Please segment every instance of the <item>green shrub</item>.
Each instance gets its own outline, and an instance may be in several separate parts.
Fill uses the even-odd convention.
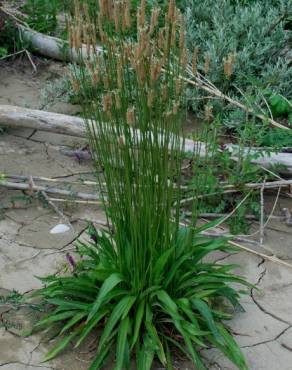
[[[62,4],[61,0],[27,0],[22,8],[24,12],[29,16],[26,21],[30,27],[36,31],[48,34],[53,34],[57,27],[57,16],[58,12],[62,9]]]
[[[185,12],[187,26],[187,46],[191,52],[196,47],[200,47],[200,56],[199,69],[203,74],[205,54],[210,57],[210,66],[207,78],[224,93],[228,94],[238,99],[242,99],[245,104],[249,105],[248,101],[242,97],[241,92],[268,112],[260,91],[268,88],[274,93],[283,95],[290,100],[292,96],[292,89],[291,85],[292,75],[292,70],[289,66],[288,59],[284,54],[284,50],[287,46],[291,36],[289,31],[285,29],[285,21],[288,17],[289,2],[280,0],[271,2],[263,0],[254,1],[208,0],[204,1],[196,0],[187,1]],[[235,61],[233,65],[233,72],[230,78],[226,78],[223,67],[224,61],[231,54],[235,54]],[[195,110],[199,105],[198,100],[193,99],[202,95],[202,90],[195,92],[193,88],[189,93],[190,104]],[[226,103],[217,100],[213,100],[214,109],[221,110]],[[237,121],[230,117],[229,122],[233,126]],[[229,109],[234,110],[233,106],[227,106],[227,114]],[[285,19],[277,23],[283,14]]]
[[[17,30],[13,26],[10,21],[3,18],[3,20],[0,19],[0,58],[16,52],[20,50],[22,47],[22,43],[19,41],[18,36]]]

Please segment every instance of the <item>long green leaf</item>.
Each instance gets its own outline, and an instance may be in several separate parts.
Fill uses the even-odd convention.
[[[99,349],[97,350],[101,351],[103,347],[107,342],[115,326],[119,320],[125,318],[130,310],[136,299],[136,297],[132,296],[127,296],[122,299],[115,307],[111,315],[108,320],[101,336],[99,344]]]
[[[212,312],[208,305],[202,300],[200,299],[192,299],[191,301],[194,308],[196,308],[200,313],[205,320],[207,325],[213,334],[214,336],[219,342],[223,340],[218,330],[212,314]]]
[[[76,330],[69,335],[64,338],[50,351],[49,351],[45,357],[42,362],[46,362],[54,358],[62,351],[63,351],[70,342],[71,341],[79,334],[81,329],[79,328],[76,329]]]
[[[145,302],[145,300],[142,300],[139,304],[138,308],[136,312],[135,321],[134,332],[132,341],[131,345],[131,349],[133,348],[136,343],[138,338],[144,314]]]
[[[139,348],[137,360],[137,370],[151,370],[152,365],[155,351],[151,340],[148,335],[145,335],[144,338],[143,344],[141,348]]]
[[[70,320],[68,322],[63,328],[60,333],[60,335],[62,334],[73,326],[75,325],[81,320],[85,317],[86,317],[87,313],[85,312],[79,312]]]
[[[102,318],[108,313],[109,309],[104,307],[104,308],[99,311],[94,317],[87,322],[82,331],[80,337],[77,342],[75,346],[75,348],[79,346],[88,335],[94,327],[96,327]]]
[[[76,313],[76,311],[65,311],[65,312],[54,314],[48,316],[41,320],[35,324],[35,327],[42,326],[49,323],[61,321],[69,318],[75,315]]]
[[[159,291],[155,293],[158,298],[167,310],[169,310],[171,315],[173,315],[174,314],[177,319],[179,319],[178,310],[178,308],[176,304],[171,298],[166,291],[162,290]]]
[[[113,342],[115,341],[111,340],[105,347],[104,345],[103,351],[100,353],[98,352],[94,360],[91,364],[88,370],[99,370],[103,364],[105,360],[105,359],[109,354],[110,351],[114,344]]]
[[[158,259],[153,269],[153,280],[154,284],[156,284],[160,283],[164,276],[163,273],[162,275],[163,270],[168,262],[170,257],[172,254],[174,250],[174,247],[172,247],[165,251]]]
[[[111,275],[104,281],[104,282],[101,287],[98,295],[89,314],[87,321],[89,321],[98,311],[100,307],[107,295],[116,285],[120,283],[123,279],[122,275],[118,274],[119,273],[115,273]]]
[[[124,366],[125,358],[126,345],[128,332],[130,325],[130,321],[129,316],[126,316],[122,321],[120,325],[118,336],[117,346],[116,355],[116,363],[115,370],[122,370]]]

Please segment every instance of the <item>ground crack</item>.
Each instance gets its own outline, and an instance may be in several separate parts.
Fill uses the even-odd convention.
[[[257,301],[254,296],[253,292],[253,288],[251,291],[251,297],[253,301],[258,307],[261,311],[275,319],[290,326],[291,324],[291,323],[283,319],[268,311],[262,306]]]
[[[277,340],[283,335],[290,329],[291,329],[292,326],[290,325],[287,327],[275,337],[275,338],[260,342],[250,345],[246,345],[241,347],[242,348],[250,348],[255,347],[260,345],[269,343],[273,342]],[[292,352],[292,349],[290,349],[291,350]]]

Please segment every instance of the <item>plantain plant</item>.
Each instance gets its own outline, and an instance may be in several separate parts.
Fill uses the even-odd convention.
[[[210,346],[218,347],[239,369],[246,370],[247,366],[240,349],[221,321],[230,317],[217,303],[222,300],[238,309],[240,293],[231,287],[230,283],[248,286],[245,280],[231,272],[234,266],[206,262],[203,258],[212,252],[229,250],[226,239],[213,240],[199,235],[203,228],[181,227],[179,202],[182,194],[181,178],[182,154],[182,123],[185,116],[185,89],[183,78],[187,61],[184,20],[174,1],[170,0],[163,24],[159,20],[159,8],[153,8],[149,20],[145,11],[145,1],[141,1],[137,11],[137,38],[132,39],[127,32],[132,26],[130,1],[100,0],[98,18],[92,18],[88,10],[88,1],[75,1],[75,15],[69,20],[70,42],[80,57],[80,64],[71,78],[72,85],[83,97],[82,102],[94,164],[100,184],[98,190],[102,197],[109,225],[108,232],[90,228],[91,242],[78,244],[77,251],[81,257],[78,261],[68,258],[74,273],[63,276],[50,276],[42,279],[45,286],[36,293],[52,310],[36,325],[41,328],[56,326],[61,341],[46,355],[45,361],[52,359],[73,341],[76,348],[93,332],[101,331],[96,350],[96,354],[89,369],[100,369],[111,354],[115,354],[114,369],[129,369],[132,360],[138,370],[151,369],[154,360],[159,360],[167,369],[172,369],[176,351],[185,353],[193,362],[197,369],[206,369],[199,351]],[[96,38],[102,40],[103,53],[96,49]]]

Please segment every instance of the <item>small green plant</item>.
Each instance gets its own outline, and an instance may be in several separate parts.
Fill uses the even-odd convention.
[[[228,213],[235,209],[244,197],[248,196],[245,201],[237,210],[234,215],[227,220],[231,232],[235,234],[242,233],[247,233],[249,227],[249,223],[246,219],[246,214],[259,217],[259,195],[256,190],[251,194],[249,189],[245,187],[245,183],[252,183],[264,181],[267,177],[267,173],[260,167],[251,162],[257,158],[258,154],[254,154],[252,148],[258,145],[259,140],[261,140],[266,131],[266,126],[260,127],[253,121],[247,121],[244,126],[238,126],[234,133],[238,142],[231,149],[231,144],[228,146],[224,144],[224,126],[219,116],[211,123],[206,123],[202,128],[200,132],[193,136],[193,139],[198,142],[204,143],[205,154],[203,155],[196,151],[190,158],[193,164],[191,173],[187,176],[191,178],[185,180],[189,190],[185,194],[185,199],[192,199],[191,194],[195,192],[200,198],[200,212],[215,214]],[[230,188],[237,189],[238,192],[229,193]],[[182,201],[183,206],[188,206],[188,202]]]
[[[9,54],[15,53],[16,52],[22,49],[22,44],[18,37],[18,35],[17,31],[10,21],[5,19],[0,19],[0,58],[5,57]]]
[[[28,15],[27,21],[28,25],[36,31],[48,34],[53,34],[57,27],[57,15],[60,10],[62,10],[62,4],[61,0],[28,0],[22,7],[23,11]]]
[[[238,346],[224,325],[222,320],[230,318],[217,303],[225,299],[236,310],[241,308],[239,301],[240,293],[230,286],[230,282],[248,286],[244,279],[230,272],[234,267],[205,262],[203,258],[213,251],[225,251],[229,249],[225,239],[212,240],[198,235],[204,229],[213,226],[180,228],[180,201],[182,194],[182,122],[185,116],[185,87],[183,81],[187,60],[185,44],[185,23],[173,0],[169,2],[163,24],[159,23],[159,8],[153,8],[148,22],[145,1],[141,1],[137,11],[137,37],[131,39],[128,32],[132,26],[130,2],[100,0],[98,20],[95,25],[85,6],[76,1],[74,18],[70,20],[70,44],[80,53],[81,44],[86,43],[88,58],[83,58],[72,78],[72,85],[81,95],[92,155],[97,173],[102,167],[102,176],[98,176],[100,194],[103,198],[110,231],[90,230],[92,242],[79,244],[77,251],[82,258],[76,260],[67,256],[73,271],[72,275],[47,277],[41,280],[47,285],[36,293],[53,310],[36,326],[42,328],[62,324],[59,336],[64,336],[47,355],[45,361],[52,359],[74,340],[76,348],[97,328],[102,329],[96,353],[89,370],[100,369],[111,353],[115,354],[115,370],[130,369],[130,360],[134,354],[137,370],[150,370],[155,358],[169,369],[173,369],[174,351],[185,353],[199,370],[206,369],[199,350],[211,345],[217,347],[241,370],[248,369],[245,360]],[[97,55],[95,48],[97,35],[102,41],[104,52]],[[192,218],[195,225],[195,211]],[[80,14],[86,14],[82,20]]]

